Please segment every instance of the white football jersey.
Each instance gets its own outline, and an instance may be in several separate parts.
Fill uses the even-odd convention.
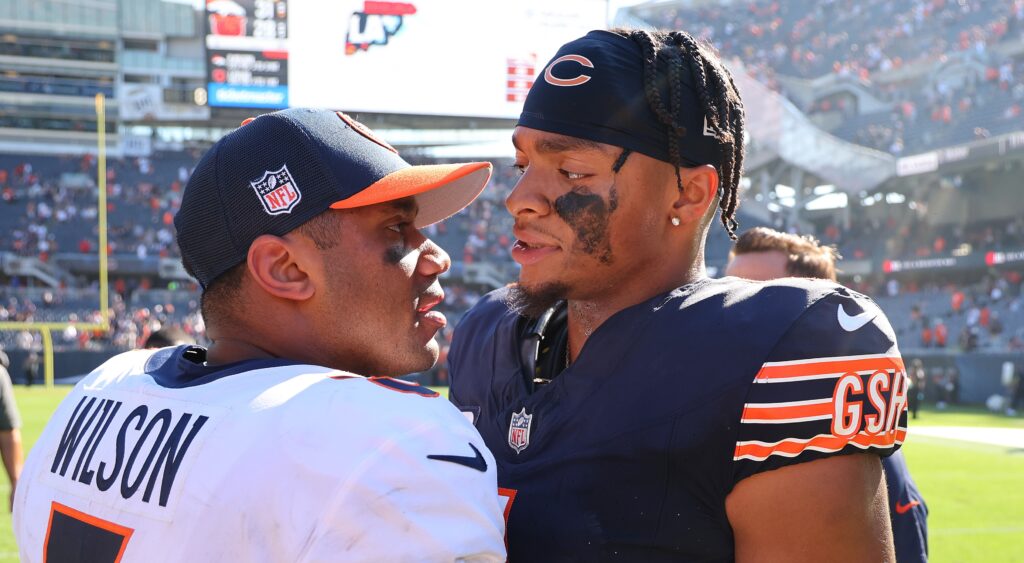
[[[368,378],[282,360],[257,360],[206,368],[202,348],[183,347],[127,352],[108,361],[80,382],[57,409],[26,461],[15,499],[14,528],[22,561],[158,562],[266,561],[505,561],[503,507],[498,495],[495,462],[476,430],[456,408],[425,387],[387,378]]]

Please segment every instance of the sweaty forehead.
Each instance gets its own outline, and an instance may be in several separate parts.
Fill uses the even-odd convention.
[[[520,126],[515,129],[512,138],[513,144],[518,151],[532,151],[543,154],[551,154],[569,152],[594,152],[607,155],[616,155],[616,147],[606,144],[586,139],[542,131]]]

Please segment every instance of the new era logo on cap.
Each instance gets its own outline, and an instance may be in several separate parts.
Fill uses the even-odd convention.
[[[302,198],[302,194],[288,170],[285,164],[280,169],[273,171],[266,171],[260,179],[249,182],[259,197],[265,211],[271,215],[290,213]]]

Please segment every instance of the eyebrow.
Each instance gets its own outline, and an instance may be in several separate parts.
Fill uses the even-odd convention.
[[[411,214],[418,214],[419,208],[418,204],[413,196],[409,196],[401,199],[391,201],[387,203],[387,207],[391,208],[391,210]]]
[[[535,148],[538,152],[547,154],[563,152],[578,151],[595,151],[603,153],[608,153],[606,146],[600,143],[586,139],[562,135],[556,135],[541,139],[536,144]],[[512,136],[512,141],[515,148],[522,150],[517,141],[516,137]]]

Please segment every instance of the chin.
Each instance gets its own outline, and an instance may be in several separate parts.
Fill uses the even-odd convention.
[[[525,267],[521,267],[518,282],[519,286],[529,291],[554,283],[558,283],[556,276],[542,268],[535,266],[529,266]]]
[[[531,284],[522,281],[509,287],[506,299],[510,308],[519,314],[529,318],[536,318],[560,301],[567,299],[569,289],[567,285],[559,282],[552,282]]]
[[[427,344],[420,348],[416,349],[412,349],[407,353],[401,355],[398,359],[400,364],[394,368],[391,373],[385,374],[389,376],[398,377],[414,373],[424,372],[432,368],[437,362],[439,355],[439,345],[432,338]]]

